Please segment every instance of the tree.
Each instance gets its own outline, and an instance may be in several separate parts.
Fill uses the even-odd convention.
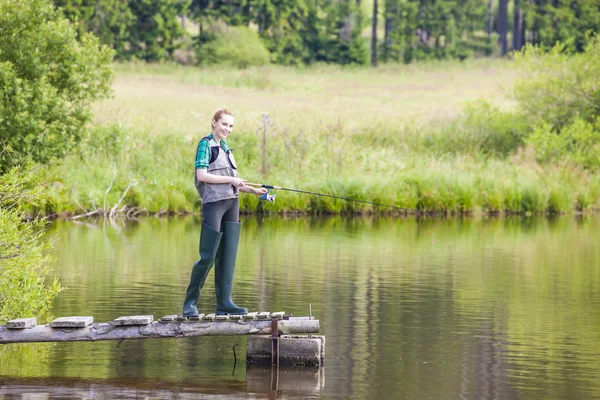
[[[566,45],[569,50],[583,52],[589,39],[588,31],[600,32],[600,3],[596,0],[538,0],[528,5],[526,11],[528,28],[531,32],[532,44],[539,44],[549,48],[553,46],[559,41]]]
[[[371,48],[371,66],[377,66],[377,31],[378,9],[378,4],[377,0],[374,0],[373,3],[372,27]]]
[[[521,49],[524,45],[524,38],[525,40],[524,31],[524,18],[523,9],[521,5],[521,0],[514,0],[513,18],[512,49],[517,51]]]
[[[92,101],[109,96],[112,76],[111,62],[113,55],[113,50],[99,44],[97,38],[90,34],[82,34],[78,41],[76,30],[48,0],[0,0],[0,141],[4,150],[0,155],[0,172],[5,171],[11,166],[24,163],[30,160],[43,163],[67,153],[86,131],[86,124],[91,118],[90,105]]]
[[[158,61],[167,58],[172,58],[174,51],[182,46],[180,39],[186,34],[176,18],[188,12],[189,0],[136,0],[129,3],[130,10],[135,17],[135,21],[130,29],[129,40],[129,50],[125,51],[126,58],[134,57],[149,61]]]
[[[503,55],[507,54],[508,49],[507,44],[508,16],[508,0],[499,0],[498,19],[498,30],[499,38],[501,49],[501,54]]]
[[[101,43],[110,47],[115,50],[115,57],[121,59],[126,58],[126,51],[129,45],[131,29],[135,22],[135,18],[129,6],[129,0],[94,0],[95,3],[94,12],[86,23],[87,30],[93,32],[99,39]]]

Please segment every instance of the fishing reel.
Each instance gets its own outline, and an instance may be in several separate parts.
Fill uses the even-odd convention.
[[[266,190],[268,191],[258,198],[261,200],[267,201],[273,203],[275,202],[276,195],[274,194],[269,194],[269,189]]]

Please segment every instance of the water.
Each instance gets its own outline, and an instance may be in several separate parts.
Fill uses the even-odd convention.
[[[0,399],[45,398],[93,399],[98,398],[305,398],[492,399],[600,399],[600,218],[512,219],[471,219],[275,218],[261,219],[245,217],[234,290],[235,301],[254,310],[285,311],[296,316],[308,315],[310,304],[327,340],[325,369],[316,370],[245,368],[246,339],[242,337],[166,339],[117,342],[8,345],[0,348]],[[183,295],[197,252],[200,224],[196,218],[170,219],[147,218],[132,224],[122,222],[54,223],[50,233],[57,247],[53,270],[67,289],[58,296],[48,320],[58,316],[91,315],[98,321],[108,321],[123,315],[153,314],[155,318],[180,312]],[[204,293],[200,312],[214,311],[214,286],[211,272]],[[238,360],[235,366],[232,348],[235,344]]]

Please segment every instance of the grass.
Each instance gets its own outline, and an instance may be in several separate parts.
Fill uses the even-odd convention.
[[[97,126],[89,139],[73,154],[47,172],[57,199],[54,211],[64,214],[81,214],[90,210],[125,206],[149,213],[198,212],[201,205],[192,183],[193,157],[198,140],[210,131],[210,120],[215,110],[225,106],[235,112],[236,126],[228,142],[234,149],[243,178],[253,181],[393,205],[420,211],[456,214],[495,213],[529,213],[587,211],[597,207],[600,196],[600,176],[568,164],[538,164],[528,152],[510,153],[527,126],[511,114],[513,103],[504,88],[509,87],[517,75],[508,60],[472,60],[465,63],[454,62],[360,68],[344,68],[324,65],[302,68],[269,67],[243,70],[210,68],[201,69],[171,65],[118,64],[114,98],[95,105]],[[244,212],[308,212],[312,213],[389,212],[389,208],[280,191],[275,204],[261,202],[253,195],[241,195],[241,207]],[[263,135],[268,139],[264,148],[262,144]],[[483,98],[487,103],[473,102]]]
[[[215,68],[202,69],[172,65],[120,64],[115,65],[117,77],[114,83],[114,98],[95,105],[94,110],[98,123],[115,121],[156,134],[171,133],[194,138],[210,129],[210,120],[215,110],[226,107],[232,110],[236,117],[236,132],[255,132],[262,128],[262,115],[267,114],[280,130],[303,130],[314,135],[324,135],[330,126],[338,126],[347,131],[359,130],[371,125],[391,126],[410,120],[427,120],[433,118],[446,118],[457,114],[467,102],[482,98],[489,99],[501,107],[510,107],[512,103],[503,92],[503,85],[510,85],[516,76],[509,62],[500,60],[480,60],[463,63],[452,62],[411,65],[383,66],[376,69],[360,68],[345,68],[323,65],[296,69],[272,66],[242,70]]]

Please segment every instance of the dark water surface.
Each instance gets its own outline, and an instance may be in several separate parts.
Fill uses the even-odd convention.
[[[245,363],[246,337],[164,339],[114,342],[8,345],[0,347],[0,399],[58,398],[87,399],[110,398],[164,398],[169,399],[224,398],[523,399],[600,399],[600,218],[514,219],[453,219],[275,218],[261,219],[245,217],[234,290],[235,302],[258,311],[285,311],[296,316],[309,315],[309,303],[327,341],[324,370],[246,368]],[[89,221],[85,225],[59,221],[50,229],[57,246],[53,270],[66,288],[56,300],[49,319],[60,316],[92,315],[97,323],[126,315],[154,314],[155,318],[179,312],[192,265],[196,259],[200,224],[198,218],[170,219],[145,218],[136,223]],[[214,284],[210,273],[200,312],[214,311]],[[232,347],[236,344],[238,361],[235,367]]]

